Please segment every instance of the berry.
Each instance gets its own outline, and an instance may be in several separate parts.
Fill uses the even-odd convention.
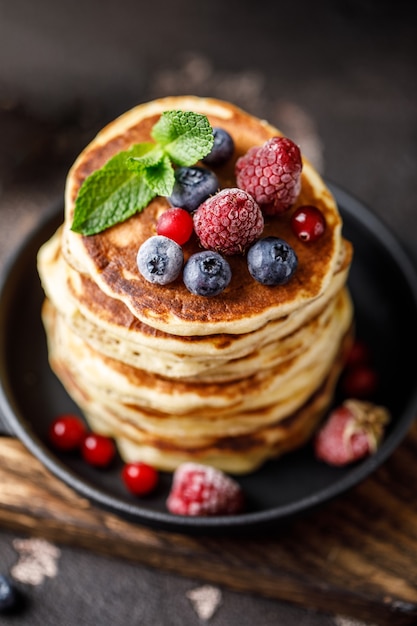
[[[349,368],[352,368],[359,365],[369,365],[371,358],[371,351],[369,346],[364,342],[356,338],[347,356],[345,365]]]
[[[53,446],[58,449],[64,451],[72,451],[80,448],[81,445],[87,432],[85,424],[78,416],[69,414],[57,417],[50,425],[48,433],[49,439]]]
[[[158,220],[156,229],[158,235],[162,235],[174,240],[177,244],[182,245],[188,241],[193,231],[193,221],[190,213],[181,208],[174,207],[163,212]]]
[[[316,458],[334,466],[342,466],[359,460],[375,452],[379,445],[383,435],[385,426],[389,420],[389,413],[386,409],[367,402],[363,402],[356,400],[348,400],[334,409],[327,420],[318,432],[314,440],[314,447]]]
[[[229,160],[233,154],[234,150],[234,142],[230,134],[224,129],[217,127],[213,127],[213,133],[214,141],[212,150],[207,156],[202,159],[203,163],[215,167],[223,164]]]
[[[172,193],[168,198],[170,204],[174,207],[181,207],[191,213],[205,200],[219,189],[219,182],[216,175],[212,171],[202,167],[195,166],[191,167],[180,167],[175,170],[175,181]]]
[[[10,610],[16,607],[18,600],[18,594],[16,589],[10,579],[4,575],[0,575],[0,612],[5,612]]]
[[[306,205],[298,208],[291,217],[291,226],[294,233],[302,242],[311,242],[315,241],[323,235],[326,225],[323,213],[315,206]]]
[[[139,271],[147,281],[161,285],[165,285],[175,280],[180,274],[183,264],[183,253],[181,248],[174,240],[162,235],[156,235],[147,239],[140,247],[137,254],[137,264]]]
[[[281,213],[287,210],[293,205],[299,194],[301,187],[301,180],[302,162],[301,153],[297,145],[289,139],[284,137],[273,137],[262,146],[250,148],[246,154],[237,160],[235,170],[237,186],[245,190],[253,196],[265,214],[272,215]]]
[[[360,399],[371,398],[376,392],[378,385],[378,377],[376,372],[371,366],[364,364],[358,364],[347,369],[344,374],[341,382],[343,391],[346,397],[358,398]]]
[[[195,231],[198,236],[203,247],[216,250],[225,254],[230,255],[241,252],[261,235],[264,227],[264,221],[262,213],[257,203],[247,192],[237,188],[226,188],[209,198],[199,206],[193,217]]]
[[[87,463],[96,467],[107,467],[115,457],[116,453],[115,445],[112,439],[103,435],[95,433],[90,433],[85,438],[81,448],[82,456]]]
[[[214,251],[203,251],[191,255],[184,267],[183,276],[184,283],[188,290],[195,295],[208,296],[215,296],[222,292],[228,285],[231,279],[231,271],[229,263],[218,253]]]
[[[297,268],[298,263],[298,259],[294,250],[287,242],[278,238],[272,236],[261,239],[251,246],[248,251],[247,258],[248,269],[253,278],[264,285],[272,286],[277,285],[282,285],[288,282]]]
[[[126,463],[122,470],[122,479],[128,490],[135,495],[142,496],[147,494],[154,490],[158,482],[158,473],[154,467],[142,462],[133,462],[131,463]]]
[[[211,467],[190,462],[181,464],[174,473],[172,487],[166,503],[169,511],[174,514],[192,516],[205,516],[234,514],[240,512],[243,508],[244,501],[242,489],[238,483],[221,471]]]

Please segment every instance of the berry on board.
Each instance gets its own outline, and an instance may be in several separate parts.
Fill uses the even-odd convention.
[[[256,201],[246,191],[236,188],[226,188],[209,198],[198,207],[193,217],[195,231],[203,247],[207,249],[212,249],[227,255],[231,255],[242,252],[262,234],[264,226],[264,221],[262,213]]]
[[[208,155],[202,159],[202,162],[213,167],[219,166],[227,162],[233,154],[234,150],[234,142],[230,134],[225,129],[217,127],[213,127],[213,133],[214,141],[212,149]]]
[[[326,225],[325,219],[323,214],[317,207],[309,205],[305,205],[298,208],[291,217],[291,227],[295,235],[303,242],[313,242],[320,238],[324,234]]]
[[[317,433],[314,442],[314,447],[316,458],[334,466],[343,466],[359,460],[375,452],[379,445],[383,436],[385,426],[388,422],[390,417],[387,409],[368,402],[349,399],[332,411],[327,420]]]
[[[287,242],[279,238],[270,236],[259,240],[248,249],[247,260],[248,269],[252,277],[262,284],[270,286],[282,285],[288,282],[296,270],[298,263],[298,259],[294,250]]]
[[[247,153],[237,160],[235,170],[237,186],[245,190],[253,196],[260,206],[265,215],[273,215],[282,213],[289,209],[295,202],[301,190],[301,180],[302,162],[301,153],[297,145],[291,140],[285,137],[273,137],[262,146],[250,148]]]
[[[13,609],[17,606],[18,600],[18,594],[13,584],[10,579],[6,576],[0,574],[0,613],[7,612]]]
[[[85,438],[82,445],[81,450],[84,460],[92,466],[104,468],[110,465],[116,454],[116,448],[113,440],[109,437],[95,433],[89,433]]]
[[[166,503],[169,511],[174,514],[189,516],[207,516],[235,514],[241,512],[244,506],[244,498],[242,489],[236,481],[221,471],[215,468],[191,462],[186,462],[179,466],[173,476],[172,486]]]
[[[175,171],[175,181],[172,193],[167,199],[173,207],[180,207],[191,213],[206,199],[218,191],[220,185],[216,175],[209,169],[197,166],[189,167],[178,167]]]
[[[158,236],[159,235],[165,236],[175,241],[177,244],[182,245],[188,241],[193,231],[193,219],[189,212],[179,207],[174,207],[163,212],[158,219],[156,228]]]
[[[186,287],[189,291],[195,295],[208,296],[215,296],[222,292],[229,284],[231,280],[231,269],[229,264],[218,252],[205,250],[201,252],[196,253],[190,256],[184,267],[183,276],[183,280]]]
[[[69,414],[58,416],[50,425],[48,433],[49,440],[54,447],[62,451],[73,451],[79,449],[87,432],[87,428],[81,418],[75,415]]]
[[[159,476],[157,470],[153,467],[143,462],[131,462],[124,465],[121,473],[123,482],[129,491],[135,495],[140,496],[147,495],[155,489],[157,485]]]
[[[179,276],[183,265],[183,254],[181,246],[177,244],[174,240],[162,235],[156,235],[146,239],[139,248],[137,255],[137,262],[138,270],[148,282],[164,285],[171,283]]]

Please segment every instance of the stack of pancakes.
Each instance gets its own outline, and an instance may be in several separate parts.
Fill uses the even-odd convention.
[[[234,169],[235,160],[253,146],[261,145],[280,131],[225,101],[184,96],[164,98],[136,107],[106,126],[78,157],[67,178],[64,223],[38,253],[38,268],[46,296],[42,313],[47,336],[51,366],[94,430],[114,437],[124,461],[143,460],[162,470],[173,470],[184,460],[209,464],[231,473],[246,473],[259,467],[264,461],[301,446],[309,439],[330,405],[352,336],[353,310],[346,283],[352,256],[352,245],[342,237],[342,221],[333,197],[310,163],[303,158],[302,189],[294,208],[280,216],[266,217],[264,235],[274,235],[285,239],[295,250],[299,261],[295,274],[285,286],[263,286],[250,276],[244,254],[228,257],[232,272],[231,285],[215,298],[191,295],[180,278],[165,287],[147,282],[136,269],[137,248],[149,237],[156,234],[157,217],[170,206],[164,197],[156,197],[142,212],[96,235],[84,236],[71,231],[75,199],[85,178],[106,163],[110,157],[136,143],[151,141],[150,130],[165,110],[187,110],[205,114],[213,127],[222,127],[230,133],[236,145],[232,160],[215,171],[222,187],[235,187]],[[326,217],[326,233],[315,242],[303,243],[293,234],[290,224],[291,214],[299,205],[316,205]],[[196,236],[183,246],[185,260],[201,248]]]

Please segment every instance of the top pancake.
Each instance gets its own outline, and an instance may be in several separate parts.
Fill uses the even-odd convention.
[[[233,278],[227,289],[217,296],[209,298],[192,295],[183,284],[181,276],[174,282],[164,286],[148,283],[137,271],[136,258],[138,247],[149,237],[156,234],[157,217],[170,206],[165,198],[157,197],[141,212],[127,220],[96,235],[84,236],[71,231],[75,199],[85,178],[108,161],[112,156],[136,143],[151,141],[150,131],[163,112],[170,110],[186,110],[206,114],[213,127],[222,127],[230,133],[235,143],[235,154],[225,166],[215,169],[222,187],[235,187],[234,166],[237,158],[242,155],[252,146],[261,145],[273,136],[282,135],[279,130],[227,102],[190,96],[164,98],[137,106],[107,125],[78,157],[70,171],[67,180],[62,250],[67,262],[75,269],[93,280],[105,294],[124,303],[136,318],[150,326],[168,333],[185,336],[200,336],[223,332],[233,334],[251,332],[306,305],[324,292],[329,285],[333,275],[343,263],[345,247],[341,234],[342,222],[334,199],[321,178],[307,160],[303,158],[302,184],[300,196],[292,209],[280,216],[266,217],[263,236],[274,235],[283,238],[294,248],[299,260],[296,272],[286,285],[271,287],[260,285],[249,275],[245,255],[228,256]],[[310,244],[301,243],[292,232],[290,225],[291,216],[296,207],[311,203],[323,211],[326,221],[326,231],[320,239]],[[201,248],[195,237],[183,246],[185,260]]]

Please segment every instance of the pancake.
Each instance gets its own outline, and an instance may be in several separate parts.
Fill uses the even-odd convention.
[[[120,151],[128,149],[132,144],[150,140],[150,130],[164,111],[176,109],[206,114],[212,126],[222,127],[232,135],[236,149],[229,163],[215,170],[222,188],[235,186],[234,166],[238,157],[272,137],[281,135],[279,130],[225,101],[185,96],[162,99],[139,105],[109,124],[82,152],[67,175],[64,222],[38,252],[38,269],[45,295],[42,317],[46,333],[50,366],[82,411],[92,429],[114,438],[124,461],[143,460],[160,469],[172,471],[183,461],[203,462],[235,474],[255,471],[262,463],[304,445],[331,404],[338,378],[354,333],[354,311],[347,284],[353,252],[352,244],[342,236],[342,221],[335,200],[311,164],[304,157],[300,193],[292,209],[278,216],[266,216],[263,236],[272,235],[287,240],[298,256],[298,268],[288,283],[275,287],[264,286],[250,277],[244,253],[228,256],[233,278],[223,293],[209,298],[190,294],[180,277],[166,286],[147,282],[137,270],[136,251],[147,238],[155,234],[157,217],[170,206],[166,198],[157,196],[143,211],[96,235],[84,236],[71,230],[75,201],[84,180]],[[309,245],[297,239],[290,226],[291,214],[301,205],[313,205],[321,209],[327,223],[323,236]],[[183,247],[185,260],[202,249],[195,235]]]
[[[183,96],[164,98],[140,105],[110,123],[82,152],[69,172],[66,188],[63,252],[68,263],[78,271],[89,276],[108,296],[123,301],[136,318],[153,327],[173,334],[190,336],[223,333],[237,334],[250,332],[265,325],[269,321],[289,314],[319,296],[328,286],[340,258],[342,221],[333,197],[321,178],[307,160],[303,159],[301,192],[294,207],[311,203],[321,209],[326,221],[326,232],[314,246],[303,245],[292,231],[288,214],[272,218],[265,217],[264,236],[273,235],[283,238],[294,248],[299,260],[296,278],[277,290],[269,289],[253,280],[248,271],[245,257],[237,254],[229,258],[233,280],[221,297],[210,301],[210,308],[202,298],[193,298],[180,279],[157,290],[138,273],[136,263],[137,248],[150,236],[155,234],[155,226],[158,216],[170,206],[165,198],[158,197],[149,204],[144,212],[99,234],[86,237],[71,231],[75,199],[85,178],[104,164],[119,151],[128,149],[133,143],[151,141],[150,130],[163,111],[172,109],[187,110],[206,114],[212,126],[221,126],[231,134],[235,143],[235,153],[229,163],[216,171],[222,187],[234,185],[234,163],[252,146],[260,145],[270,138],[282,134],[272,126],[252,116],[229,103],[211,99]],[[194,238],[183,247],[185,259],[200,249],[198,240]]]

